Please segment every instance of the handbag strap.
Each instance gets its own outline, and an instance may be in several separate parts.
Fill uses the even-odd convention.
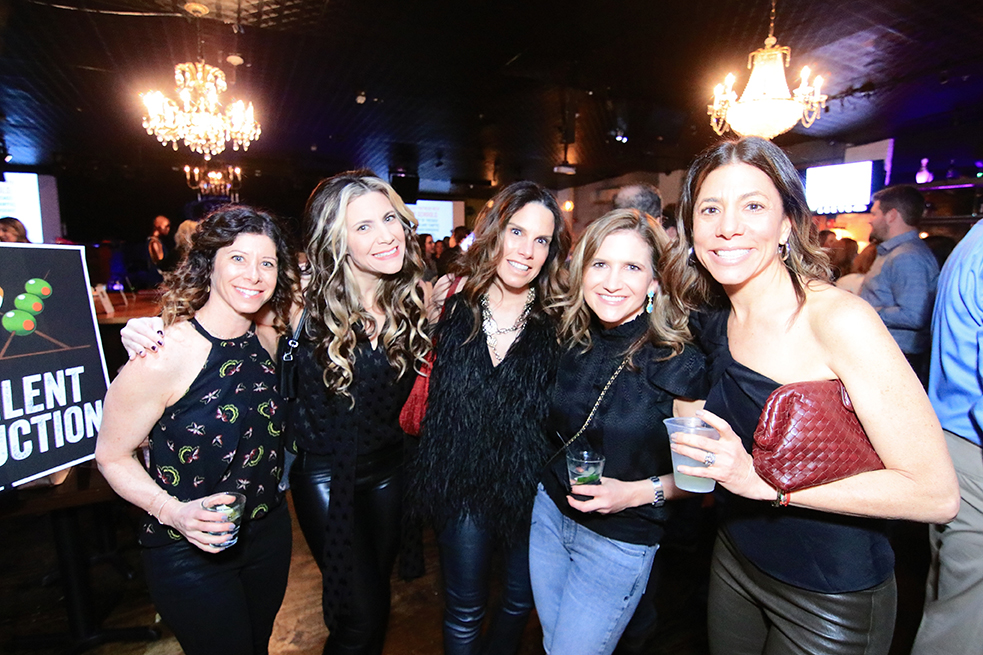
[[[554,454],[550,461],[572,444],[575,440],[581,436],[591,422],[602,401],[612,384],[628,363],[630,359],[630,354],[621,363],[611,376],[603,388],[586,419],[584,423],[574,436],[565,442],[558,452]]]
[[[308,309],[304,308],[296,327],[291,336],[287,338],[287,345],[284,350],[281,359],[280,367],[281,377],[281,394],[286,399],[291,399],[296,398],[296,383],[294,371],[295,361],[294,353],[299,344],[299,339],[304,327]]]

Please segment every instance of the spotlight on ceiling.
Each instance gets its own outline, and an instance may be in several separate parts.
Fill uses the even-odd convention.
[[[560,164],[553,167],[553,172],[558,174],[571,175],[576,175],[576,167],[565,161]]]

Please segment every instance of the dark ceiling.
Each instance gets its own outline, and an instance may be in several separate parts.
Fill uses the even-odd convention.
[[[247,153],[227,152],[223,159],[242,163],[248,174],[314,177],[361,165],[383,174],[401,169],[420,176],[422,193],[464,194],[523,177],[560,189],[637,170],[666,171],[685,166],[696,152],[715,139],[705,111],[713,85],[733,70],[744,88],[747,54],[762,45],[768,29],[769,0],[241,0],[206,0],[211,11],[200,23],[206,60],[229,74],[229,97],[253,100],[264,132]],[[113,167],[129,170],[182,165],[193,158],[161,146],[141,128],[140,91],[159,89],[173,97],[173,64],[197,58],[196,22],[173,0],[0,0],[0,124],[15,165],[65,171]],[[962,131],[972,157],[983,158],[983,3],[979,0],[779,0],[775,33],[780,44],[792,47],[791,79],[805,63],[828,79],[829,109],[814,126],[777,139],[786,146],[808,139],[856,143],[953,126]],[[563,159],[564,116],[577,176],[555,175],[551,169]],[[237,49],[247,62],[234,71],[224,58]],[[620,126],[629,140],[621,144],[612,137]]]

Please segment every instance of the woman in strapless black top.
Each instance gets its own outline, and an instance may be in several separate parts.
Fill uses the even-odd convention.
[[[720,441],[677,434],[673,450],[712,464],[708,469],[680,468],[681,472],[716,479],[720,490],[721,524],[713,557],[708,615],[711,652],[722,655],[761,653],[887,653],[892,639],[896,599],[892,553],[881,519],[895,518],[944,524],[954,516],[959,502],[955,477],[937,420],[917,379],[877,315],[863,300],[829,285],[828,262],[819,247],[799,176],[783,151],[764,139],[752,137],[718,144],[699,156],[688,172],[679,204],[680,241],[670,268],[688,282],[690,307],[715,307],[696,324],[710,363],[710,390],[702,417],[720,431]],[[756,475],[750,454],[753,434],[767,396],[784,383],[840,378],[849,392],[859,419],[886,468],[787,494],[780,494]]]

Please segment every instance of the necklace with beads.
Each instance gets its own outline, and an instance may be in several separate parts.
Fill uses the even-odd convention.
[[[525,303],[514,324],[510,327],[500,328],[491,311],[487,294],[482,295],[480,302],[482,317],[482,329],[486,336],[486,342],[494,359],[500,364],[504,357],[499,354],[497,349],[498,335],[521,331],[528,320],[528,316],[536,296],[535,290],[531,285],[528,290]]]

